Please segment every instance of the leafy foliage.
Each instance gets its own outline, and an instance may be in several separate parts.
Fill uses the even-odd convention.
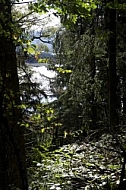
[[[118,184],[123,182],[125,178],[126,151],[125,144],[125,129],[126,101],[125,94],[126,90],[125,61],[125,41],[124,37],[125,31],[125,2],[118,3],[114,1],[93,1],[67,0],[57,1],[46,0],[29,3],[29,11],[27,17],[32,11],[41,12],[47,12],[53,8],[55,16],[59,16],[63,25],[59,30],[52,28],[42,33],[46,38],[49,35],[55,36],[54,49],[56,55],[52,61],[38,57],[42,49],[47,49],[44,47],[38,47],[30,43],[35,38],[34,33],[30,39],[30,32],[23,31],[21,26],[19,31],[17,27],[20,21],[24,22],[24,15],[17,11],[19,19],[16,16],[16,12],[13,12],[15,22],[14,26],[16,29],[12,36],[16,44],[25,45],[25,49],[29,54],[33,54],[38,62],[45,62],[49,63],[49,69],[56,72],[56,78],[50,81],[50,86],[56,101],[43,103],[43,97],[48,98],[40,84],[31,80],[33,73],[28,69],[23,67],[23,72],[20,73],[20,95],[22,103],[21,107],[23,118],[22,124],[26,129],[26,139],[27,161],[29,176],[30,189],[102,189],[118,189]],[[8,39],[10,35],[9,31],[2,31],[5,35]],[[39,38],[43,43],[41,32]],[[114,29],[110,26],[115,22]],[[115,126],[115,120],[117,121]]]

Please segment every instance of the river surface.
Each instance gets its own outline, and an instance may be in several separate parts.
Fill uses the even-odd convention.
[[[30,64],[32,63],[29,63],[25,64],[29,67],[30,67],[31,70],[34,71],[34,72],[31,79],[32,82],[40,83],[40,87],[43,91],[44,89],[44,91],[48,97],[48,101],[52,101],[54,98],[52,93],[50,89],[50,81],[54,79],[56,75],[55,72],[48,69],[48,66],[44,66],[46,65],[43,63],[39,64],[41,63]]]

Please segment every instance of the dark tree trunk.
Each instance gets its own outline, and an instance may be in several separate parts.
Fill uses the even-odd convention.
[[[118,124],[117,106],[117,95],[116,97],[117,90],[117,82],[116,65],[116,10],[114,9],[108,8],[108,26],[109,32],[108,49],[109,67],[109,124],[110,126],[114,126]],[[114,3],[114,1],[112,0],[108,1]]]
[[[26,190],[28,189],[26,169],[25,149],[24,138],[24,129],[20,126],[21,118],[21,112],[19,107],[20,103],[19,90],[19,86],[16,61],[15,46],[12,39],[13,33],[13,29],[11,25],[12,24],[11,19],[11,8],[9,0],[4,1],[0,0],[0,25],[2,29],[0,35],[0,146],[1,144],[0,153],[0,190],[7,190],[14,189],[18,188],[22,190]]]

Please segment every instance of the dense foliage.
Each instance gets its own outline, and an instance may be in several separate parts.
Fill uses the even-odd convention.
[[[83,189],[87,190],[106,189],[114,190],[118,189],[122,190],[125,189],[126,178],[125,174],[126,154],[126,118],[126,55],[125,51],[126,41],[125,35],[126,29],[126,3],[122,0],[117,1],[111,0],[91,1],[71,0],[42,0],[26,2],[28,9],[24,9],[24,2],[20,1],[14,1],[0,0],[0,26],[1,30],[0,35],[0,100],[0,141],[1,145],[0,156],[0,190],[18,189],[27,190],[40,189],[44,190],[49,189],[54,189],[58,190],[63,189],[75,190]],[[48,12],[52,10],[54,15],[60,18],[61,22],[61,28],[56,28],[42,29],[36,37],[35,31],[29,29],[30,27],[40,21],[36,19],[36,13]],[[56,73],[54,78],[43,77],[39,83],[34,80],[34,73],[29,66],[25,66],[24,61],[33,58],[39,63],[45,62],[49,70]],[[52,43],[52,38],[54,54],[53,58],[42,59],[41,54],[41,50],[49,50],[43,43]],[[50,92],[53,97],[53,101],[48,101],[48,93],[42,86],[43,80],[48,80]],[[39,39],[42,43],[37,46],[31,42],[35,39]],[[22,11],[15,8],[15,5],[22,5]],[[35,17],[29,17],[34,13]],[[18,51],[15,51],[15,47],[18,47]],[[19,53],[20,49],[23,56]]]
[[[119,148],[118,152],[123,159],[122,164],[122,170],[118,177],[118,181],[120,176],[120,186],[125,177],[124,171],[125,159],[125,139],[123,142],[122,138],[118,138],[118,132],[121,137],[124,132],[125,120],[125,79],[124,74],[125,46],[125,39],[122,44],[122,37],[124,40],[125,22],[124,24],[125,12],[125,2],[116,2],[112,1],[92,2],[88,3],[81,1],[62,1],[62,3],[58,1],[49,1],[49,5],[57,10],[57,15],[60,15],[61,20],[63,27],[57,32],[54,47],[56,54],[56,59],[53,65],[52,62],[50,69],[54,69],[57,74],[55,80],[51,82],[52,91],[57,99],[49,105],[53,111],[53,116],[49,122],[54,129],[54,135],[52,141],[55,149],[63,145],[77,141],[84,142],[87,137],[91,137],[88,141],[99,140],[103,133],[107,139],[108,131],[111,136],[112,134],[111,146],[108,146],[108,153],[112,146],[115,150],[118,146]],[[111,188],[115,189],[115,186],[111,187],[102,187],[105,188]],[[115,139],[116,143],[113,144],[112,139]],[[109,183],[111,184],[112,180],[110,179]],[[122,29],[122,23],[124,27]]]

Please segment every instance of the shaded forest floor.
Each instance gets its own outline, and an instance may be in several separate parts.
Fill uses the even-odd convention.
[[[35,165],[28,170],[34,172],[34,176],[31,183],[31,189],[37,188],[41,190],[52,190],[50,189],[58,190],[62,189],[63,190],[79,190],[83,189],[86,190],[91,189],[95,190],[100,189],[100,190],[104,189],[117,190],[120,178],[122,163],[121,151],[119,145],[118,147],[116,142],[111,135],[104,134],[106,135],[102,135],[98,142],[95,139],[95,141],[76,143],[65,145],[58,149],[52,152],[48,151],[48,147],[45,151],[40,151],[40,149],[34,149],[36,155],[39,155],[40,163],[35,161]]]

